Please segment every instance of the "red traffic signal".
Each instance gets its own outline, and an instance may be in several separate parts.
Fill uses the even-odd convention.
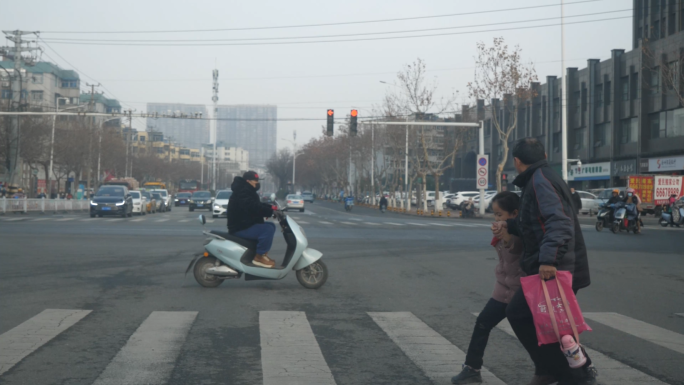
[[[352,109],[351,112],[351,116],[353,117],[357,117],[358,115],[358,111],[356,109]]]
[[[334,110],[330,109],[327,110],[327,115],[331,117],[334,115]]]

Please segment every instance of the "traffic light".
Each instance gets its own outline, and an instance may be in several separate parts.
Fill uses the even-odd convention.
[[[333,136],[334,128],[334,110],[332,109],[328,109],[327,112],[327,135],[329,136]]]
[[[358,112],[355,108],[351,110],[350,129],[350,135],[352,136],[356,136],[357,134],[357,122]]]

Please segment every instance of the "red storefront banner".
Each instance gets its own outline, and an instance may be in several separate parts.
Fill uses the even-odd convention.
[[[654,176],[629,176],[629,182],[628,186],[633,189],[642,202],[647,203],[653,202],[654,180]]]

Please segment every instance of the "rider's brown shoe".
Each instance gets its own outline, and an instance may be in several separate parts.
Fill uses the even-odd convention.
[[[254,265],[266,268],[271,268],[275,266],[275,262],[272,261],[263,255],[259,254],[256,254],[256,255],[252,262]]]

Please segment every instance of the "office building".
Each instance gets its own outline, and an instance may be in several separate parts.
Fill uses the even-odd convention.
[[[209,124],[207,107],[205,105],[172,103],[147,103],[147,113],[170,116],[182,116],[193,117],[197,114],[202,114],[203,119],[179,118],[147,118],[147,130],[163,132],[164,137],[169,138],[183,146],[191,148],[198,148],[204,143],[209,142]]]
[[[217,135],[218,141],[232,144],[249,152],[249,158],[250,166],[255,167],[259,166],[264,167],[267,161],[276,153],[277,133],[277,106],[269,105],[218,105]]]

